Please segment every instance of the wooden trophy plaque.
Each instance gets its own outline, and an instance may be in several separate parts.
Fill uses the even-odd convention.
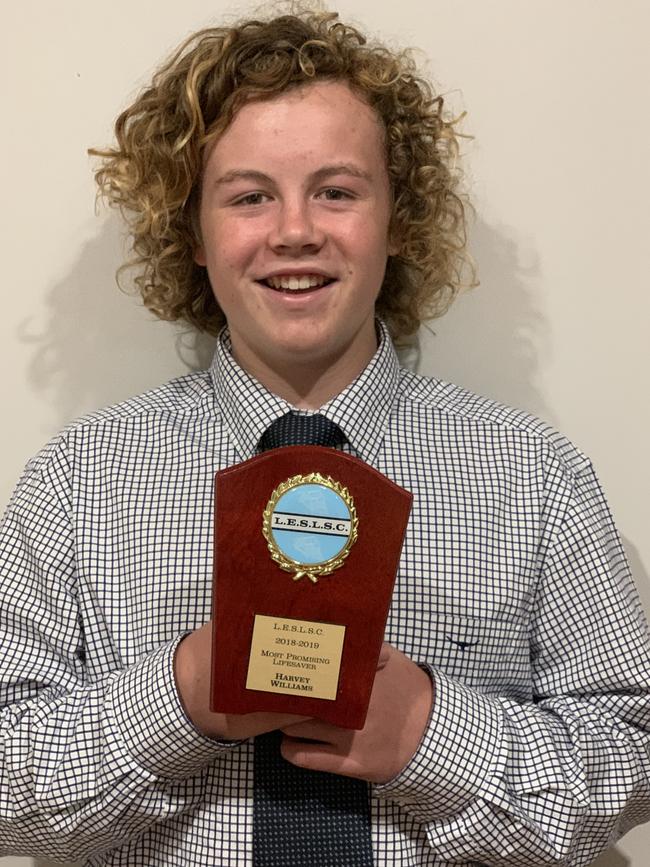
[[[360,460],[333,449],[317,446],[290,446],[272,450],[216,473],[211,704],[212,711],[242,714],[258,711],[289,713],[317,718],[348,728],[360,729],[364,725],[411,503],[412,495]]]

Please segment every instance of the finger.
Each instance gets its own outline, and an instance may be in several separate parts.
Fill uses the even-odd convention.
[[[306,739],[328,743],[338,743],[348,735],[349,730],[344,729],[322,721],[314,719],[289,725],[283,726],[280,730],[286,735],[298,739]]]
[[[232,714],[211,714],[211,718],[214,720],[215,732],[219,737],[225,740],[237,740],[244,739],[278,729],[285,725],[306,720],[307,718],[293,715],[262,712],[255,712],[242,715]]]
[[[392,654],[393,650],[392,646],[388,643],[384,642],[380,651],[377,665],[377,669],[380,670],[385,667],[389,660]]]
[[[242,715],[240,716],[253,724],[263,724],[269,726],[269,730],[276,729],[280,729],[287,726],[302,724],[310,720],[310,717],[301,716],[293,714],[286,714],[266,712],[254,712]],[[227,715],[236,719],[239,715]]]
[[[354,757],[345,753],[341,754],[334,746],[325,744],[298,740],[285,736],[281,745],[281,754],[284,759],[297,766],[302,768],[353,777],[361,777],[361,769]]]

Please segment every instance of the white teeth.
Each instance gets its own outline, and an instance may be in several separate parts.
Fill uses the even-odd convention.
[[[267,278],[266,282],[274,289],[282,289],[292,291],[302,290],[319,287],[323,285],[327,282],[328,278],[318,275],[303,275],[299,276],[287,275],[288,276],[281,275]]]

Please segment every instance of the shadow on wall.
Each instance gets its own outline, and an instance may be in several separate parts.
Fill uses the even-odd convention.
[[[631,861],[624,855],[616,849],[612,849],[597,858],[593,863],[592,867],[630,867]]]
[[[648,615],[650,621],[650,576],[647,571],[642,562],[638,550],[627,537],[622,537],[622,541],[634,580],[645,610]]]
[[[71,270],[51,288],[39,316],[22,324],[19,339],[33,348],[29,372],[30,386],[51,405],[55,414],[54,423],[57,428],[80,414],[136,394],[188,370],[208,366],[215,343],[211,338],[181,330],[179,326],[157,320],[135,300],[125,296],[115,284],[115,272],[122,259],[121,227],[116,214],[103,220],[100,234],[84,244]]]
[[[452,382],[478,393],[526,410],[551,422],[552,414],[538,386],[538,375],[549,353],[549,330],[543,309],[544,290],[536,253],[526,249],[521,239],[507,227],[495,227],[479,220],[473,226],[471,251],[476,261],[480,286],[460,294],[446,315],[421,329],[417,365],[418,372]]]

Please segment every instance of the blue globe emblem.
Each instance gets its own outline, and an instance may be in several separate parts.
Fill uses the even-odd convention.
[[[303,567],[317,566],[337,558],[347,546],[352,532],[353,519],[348,506],[341,495],[326,485],[317,483],[297,484],[280,496],[272,510],[270,524],[270,531],[275,544],[284,557]]]

